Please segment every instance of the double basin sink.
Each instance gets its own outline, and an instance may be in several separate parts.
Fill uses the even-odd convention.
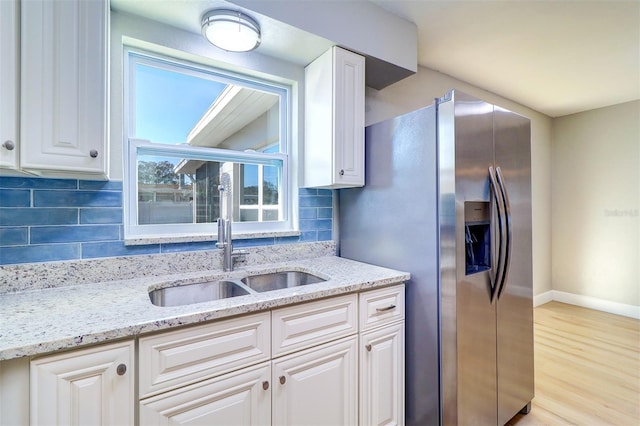
[[[178,306],[211,301],[252,294],[300,286],[322,282],[326,280],[310,273],[298,271],[282,271],[278,272],[248,276],[240,279],[226,279],[196,283],[156,289],[149,292],[150,301],[155,305],[164,307]]]

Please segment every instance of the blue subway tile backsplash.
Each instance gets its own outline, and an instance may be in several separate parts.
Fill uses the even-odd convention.
[[[126,246],[123,239],[123,186],[121,181],[101,181],[14,177],[0,177],[0,265],[150,254],[215,249],[215,242],[170,243]],[[333,190],[303,188],[299,190],[299,215],[301,232],[299,236],[235,240],[233,244],[240,248],[245,247],[303,242],[332,240]]]

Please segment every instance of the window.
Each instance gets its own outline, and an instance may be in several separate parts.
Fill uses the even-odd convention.
[[[208,67],[128,49],[127,55],[125,94],[126,135],[128,141],[125,158],[125,237],[129,239],[166,236],[210,235],[218,229],[213,225],[219,217],[232,218],[234,235],[292,231],[292,183],[289,177],[289,141],[287,136],[290,87]]]

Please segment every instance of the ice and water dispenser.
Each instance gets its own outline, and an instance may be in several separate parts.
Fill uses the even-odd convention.
[[[491,230],[490,226],[491,216],[490,202],[464,202],[465,236],[466,275],[474,274],[480,272],[491,269]]]

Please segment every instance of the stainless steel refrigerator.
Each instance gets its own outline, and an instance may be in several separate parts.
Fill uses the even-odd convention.
[[[502,425],[520,411],[528,412],[534,394],[530,134],[530,121],[524,117],[457,91],[452,91],[428,107],[367,127],[365,131],[366,182],[363,188],[339,190],[339,251],[343,257],[410,272],[411,278],[406,287],[406,424],[411,425]]]

